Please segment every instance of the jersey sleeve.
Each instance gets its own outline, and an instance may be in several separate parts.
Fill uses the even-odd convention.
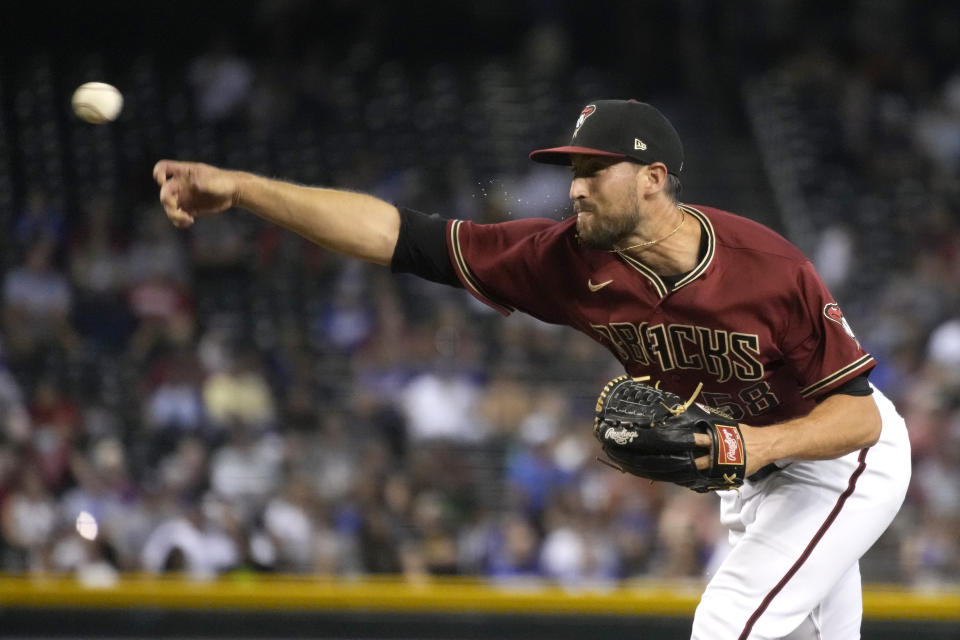
[[[437,215],[429,215],[410,209],[400,207],[399,211],[401,222],[397,240],[390,264],[391,271],[395,273],[411,273],[431,281],[458,287],[462,285],[451,264],[446,245],[446,232],[447,220]]]
[[[788,323],[781,345],[785,358],[798,373],[803,398],[816,398],[858,376],[868,373],[877,364],[872,356],[863,350],[850,325],[812,264],[808,261],[799,265],[797,276],[797,288],[794,305],[789,313]]]
[[[560,324],[565,322],[562,304],[557,304],[557,296],[562,295],[565,269],[569,267],[560,256],[565,239],[561,229],[569,225],[547,219],[531,218],[491,224],[481,224],[460,220],[451,220],[447,226],[447,243],[451,261],[457,276],[468,291],[481,301],[505,315],[518,310],[550,323]]]

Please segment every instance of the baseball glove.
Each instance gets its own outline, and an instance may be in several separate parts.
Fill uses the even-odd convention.
[[[606,385],[597,401],[594,432],[609,460],[597,459],[621,471],[652,480],[672,482],[699,492],[736,488],[742,485],[746,466],[746,453],[741,432],[737,423],[721,413],[694,402],[701,386],[686,403],[677,395],[644,383],[648,379],[619,376]],[[709,449],[695,445],[694,433],[708,434],[712,442]],[[696,468],[695,459],[709,454],[710,466],[702,470]]]

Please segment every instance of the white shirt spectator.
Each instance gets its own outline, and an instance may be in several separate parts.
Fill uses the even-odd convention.
[[[482,422],[476,419],[475,405],[481,392],[476,384],[462,376],[454,375],[443,376],[432,372],[416,377],[402,392],[401,406],[409,427],[409,434],[413,440],[448,439],[467,442],[478,442],[487,434]]]
[[[280,559],[284,564],[284,568],[296,571],[309,571],[312,567],[314,539],[314,528],[309,515],[301,506],[293,503],[282,497],[275,497],[268,503],[263,515],[265,529],[277,543]]]
[[[201,530],[188,517],[178,517],[163,522],[150,534],[143,548],[141,559],[144,569],[154,573],[161,573],[167,571],[167,562],[173,552],[181,552],[185,564],[183,568],[189,576],[195,579],[211,579],[218,573],[235,565],[239,557],[238,551],[232,539],[218,530]]]
[[[210,470],[211,486],[217,494],[235,502],[249,515],[254,509],[262,507],[272,491],[276,489],[280,481],[283,454],[282,443],[276,436],[268,435],[252,441],[247,441],[252,435],[245,433],[245,428],[238,427],[232,433],[234,440],[220,448],[211,459]]]

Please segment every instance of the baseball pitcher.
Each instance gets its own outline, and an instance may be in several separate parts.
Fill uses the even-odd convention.
[[[597,99],[578,113],[569,145],[532,152],[534,161],[567,166],[573,172],[569,194],[575,214],[564,220],[526,219],[486,225],[425,215],[363,194],[301,186],[201,164],[163,160],[153,170],[167,216],[178,227],[189,227],[197,216],[241,207],[329,249],[466,290],[504,315],[519,310],[549,323],[570,325],[608,348],[627,372],[600,391],[593,428],[605,463],[639,477],[721,494],[721,520],[729,528],[732,550],[708,584],[696,612],[691,637],[698,640],[799,638],[829,640],[859,638],[862,607],[858,560],[888,527],[903,501],[910,476],[910,454],[905,424],[893,406],[867,379],[876,362],[863,348],[810,261],[784,238],[760,224],[725,211],[678,201],[684,153],[677,131],[662,113],[646,102]]]

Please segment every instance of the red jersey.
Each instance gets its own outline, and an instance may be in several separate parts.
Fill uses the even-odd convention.
[[[701,226],[706,238],[706,252],[693,270],[671,285],[643,264],[625,255],[582,247],[576,237],[575,215],[561,222],[545,219],[526,219],[487,225],[458,220],[447,222],[448,251],[459,280],[475,297],[505,314],[518,309],[546,322],[574,327],[608,348],[633,376],[648,375],[679,395],[688,398],[700,381],[705,385],[698,400],[729,412],[734,419],[751,424],[769,424],[808,414],[816,397],[867,371],[876,363],[862,348],[809,259],[783,237],[757,222],[710,207],[681,205]]]

